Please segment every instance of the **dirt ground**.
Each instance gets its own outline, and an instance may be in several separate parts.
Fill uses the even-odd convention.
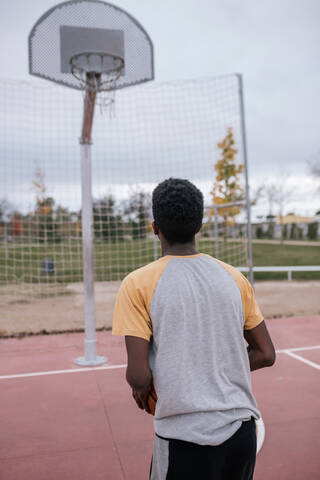
[[[55,332],[80,331],[84,329],[83,284],[73,283],[56,292],[56,296],[40,295],[34,295],[34,290],[30,292],[26,291],[18,296],[16,291],[0,289],[0,336],[2,337]],[[320,314],[320,281],[262,281],[255,284],[256,297],[265,318],[296,316],[307,316]],[[96,282],[95,287],[96,325],[97,329],[110,329],[112,322],[112,315],[115,298],[121,282]]]

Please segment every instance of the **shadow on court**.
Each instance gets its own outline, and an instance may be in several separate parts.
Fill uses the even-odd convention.
[[[108,356],[108,364],[97,369],[77,367],[72,361],[83,354],[83,334],[70,334],[28,337],[23,339],[0,339],[0,400],[1,404],[0,459],[0,480],[123,480],[147,480],[153,445],[153,430],[152,417],[137,408],[125,380],[125,366],[126,358],[123,339],[111,336],[110,332],[98,332],[98,354]],[[320,360],[319,316],[301,318],[275,319],[266,322],[278,352],[276,364],[271,368],[252,373],[253,389],[263,416],[266,430],[265,441],[257,457],[255,480],[277,479],[282,480],[319,479],[320,463],[318,448],[320,424],[319,406],[320,386],[319,380]]]

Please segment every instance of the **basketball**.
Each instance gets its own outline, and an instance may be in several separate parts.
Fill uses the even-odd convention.
[[[152,388],[149,394],[149,396],[147,402],[150,409],[150,414],[153,415],[155,414],[155,411],[157,399],[157,395],[154,388],[154,386],[152,383]]]

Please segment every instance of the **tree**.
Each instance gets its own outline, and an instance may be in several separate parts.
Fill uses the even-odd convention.
[[[265,180],[263,190],[263,195],[267,200],[269,209],[269,213],[267,219],[272,222],[274,217],[273,213],[275,208],[278,214],[279,221],[280,225],[281,235],[281,244],[286,237],[288,233],[288,227],[285,226],[283,222],[284,215],[284,211],[288,204],[290,200],[294,187],[288,187],[288,181],[290,177],[290,174],[283,172],[278,175],[276,180]]]
[[[266,235],[268,239],[273,239],[274,235],[274,223],[269,222],[267,230]]]
[[[318,222],[311,222],[313,223],[309,223],[308,226],[307,236],[309,240],[317,240],[318,234]]]
[[[273,211],[274,203],[276,203],[276,200],[278,192],[278,186],[273,183],[268,182],[264,184],[263,189],[264,196],[266,197],[268,204],[268,211],[269,211],[268,215],[269,219],[274,218]]]
[[[4,224],[7,221],[9,213],[11,209],[11,208],[8,201],[4,198],[3,197],[0,201],[0,225]]]
[[[261,226],[258,226],[256,229],[256,238],[259,239],[263,238],[264,235],[263,230]]]
[[[280,224],[281,232],[281,244],[287,236],[288,232],[288,226],[283,224],[284,212],[285,207],[288,205],[294,189],[293,187],[289,187],[287,183],[290,177],[291,176],[287,173],[282,172],[280,175],[278,182],[276,186],[276,192],[275,201],[278,207],[278,215]]]
[[[93,214],[94,230],[95,238],[103,241],[114,240],[123,240],[123,223],[121,215],[116,215],[115,210],[115,199],[110,195],[102,198],[98,199],[93,202]]]
[[[132,234],[133,239],[141,239],[145,238],[148,230],[150,230],[151,205],[151,197],[150,193],[144,191],[138,188],[133,190],[129,198],[127,205],[125,209],[125,214],[129,215],[129,222],[131,226]]]
[[[15,212],[12,218],[11,223],[11,233],[12,237],[18,237],[22,236],[23,230],[23,225],[21,220],[21,216],[19,213]]]
[[[36,206],[34,214],[35,226],[35,234],[39,241],[44,243],[48,242],[59,241],[61,240],[59,229],[59,224],[54,219],[54,207],[55,201],[53,197],[46,197],[46,188],[44,178],[44,174],[38,166],[36,169],[34,178],[32,182],[36,195]]]
[[[295,239],[297,238],[297,225],[296,223],[292,223],[291,226],[290,235],[290,239],[294,240]]]
[[[282,241],[286,239],[287,239],[288,233],[288,225],[286,224],[282,225],[281,224],[281,229]]]
[[[64,238],[68,238],[76,235],[76,223],[78,219],[78,215],[69,211],[69,209],[60,205],[58,205],[54,210],[53,214],[57,229],[62,240]]]
[[[11,207],[8,202],[5,198],[1,198],[3,199],[0,199],[0,235],[6,235],[7,227],[7,225],[9,218]]]
[[[320,192],[320,151],[317,152],[317,153],[310,157],[307,161],[307,169],[308,173],[314,177],[318,185],[317,188]]]
[[[55,201],[53,197],[46,197],[38,203],[36,213],[38,220],[38,234],[40,242],[57,242],[61,241],[60,228],[59,223],[55,221],[55,214],[54,209]]]
[[[211,193],[214,204],[222,205],[228,203],[239,201],[244,199],[244,190],[240,183],[239,175],[244,171],[244,164],[236,164],[236,156],[238,151],[235,147],[235,142],[232,128],[228,128],[227,134],[223,140],[217,144],[220,151],[220,157],[214,166],[214,171],[216,172],[216,176],[213,188]],[[223,218],[223,233],[224,243],[227,240],[228,226],[233,224],[235,216],[240,213],[240,209],[237,205],[230,207],[219,207],[217,214]]]
[[[42,202],[41,201],[45,198],[46,188],[44,178],[44,174],[40,168],[36,167],[34,178],[32,181],[33,187],[35,191],[36,195],[36,200],[37,204]]]

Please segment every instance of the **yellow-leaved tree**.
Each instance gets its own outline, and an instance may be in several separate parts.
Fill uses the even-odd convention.
[[[38,241],[46,243],[49,241],[56,241],[58,238],[57,232],[58,226],[53,217],[54,211],[54,201],[53,197],[47,197],[46,194],[47,189],[45,184],[44,175],[40,168],[36,168],[34,179],[32,180],[33,188],[36,194],[36,205],[34,213],[35,226],[35,230],[33,234],[37,237]]]
[[[240,175],[244,169],[244,164],[236,164],[236,156],[238,151],[235,147],[235,142],[232,128],[228,128],[227,134],[222,141],[217,144],[220,151],[220,157],[214,166],[214,171],[216,172],[216,176],[213,188],[211,193],[214,205],[221,205],[234,202],[239,201],[244,199],[244,190],[240,182]],[[238,206],[232,206],[230,207],[221,207],[217,208],[217,212],[218,216],[223,218],[223,235],[224,243],[226,243],[228,234],[228,226],[233,225],[235,221],[235,217],[241,212]],[[212,210],[210,214],[214,215],[214,210]]]

